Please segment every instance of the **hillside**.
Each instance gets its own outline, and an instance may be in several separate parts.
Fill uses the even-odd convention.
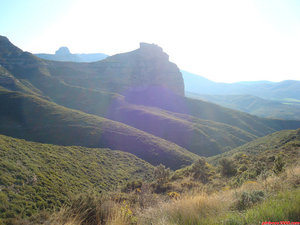
[[[33,141],[63,145],[73,145],[91,147],[102,147],[125,151],[129,152],[155,165],[162,163],[173,169],[179,168],[192,162],[198,157],[185,149],[175,144],[137,129],[118,122],[66,108],[31,95],[26,95],[16,92],[0,91],[0,102],[2,106],[0,109],[0,131],[2,134]]]
[[[157,108],[131,104],[124,104],[112,109],[109,114],[109,118],[129,125],[175,143],[187,149],[192,152],[202,156],[212,156],[221,153],[255,139],[257,136],[238,128],[222,123],[215,122],[207,120],[202,120],[196,117],[190,116],[186,114],[175,113]]]
[[[161,166],[155,167],[153,180],[136,181],[128,183],[118,192],[108,192],[102,195],[88,193],[72,199],[70,205],[62,207],[58,212],[42,213],[28,219],[19,219],[16,224],[54,224],[63,225],[67,224],[90,225],[102,224],[111,225],[121,224],[128,225],[134,224],[138,225],[153,224],[169,225],[178,224],[257,224],[267,220],[278,221],[299,221],[300,197],[299,187],[300,169],[297,163],[299,159],[300,130],[288,130],[278,132],[261,139],[260,143],[267,143],[264,149],[271,148],[266,151],[243,152],[231,154],[213,165],[208,163],[205,158],[201,158],[191,166],[172,172]],[[10,220],[2,220],[5,222]]]
[[[183,77],[185,84],[185,92],[191,92],[196,94],[213,95],[253,95],[262,98],[268,99],[283,100],[287,98],[295,99],[300,100],[300,96],[299,92],[300,86],[300,81],[292,80],[288,80],[280,82],[259,81],[253,82],[222,83],[214,82],[207,79],[198,75],[190,73],[182,70]]]
[[[294,163],[298,162],[298,158],[300,157],[300,129],[295,130],[285,130],[273,133],[264,137],[257,139],[246,144],[219,155],[208,158],[210,162],[215,163],[220,159],[226,157],[231,157],[240,153],[245,154],[251,156],[251,155],[260,158],[255,160],[262,162],[260,163],[265,163],[271,160],[271,162],[274,161],[276,155],[281,155],[285,158],[289,158],[287,162],[286,160],[286,164],[290,163]],[[267,158],[269,154],[272,158]]]
[[[70,147],[36,143],[0,135],[0,218],[9,218],[18,216],[27,217],[41,210],[60,207],[64,204],[70,204],[70,197],[88,190],[93,190],[97,192],[111,191],[131,180],[139,179],[148,180],[152,178],[153,168],[150,164],[128,153],[97,148],[93,149],[89,148],[72,146]]]
[[[54,53],[56,54],[47,54],[43,53],[35,54],[37,57],[48,60],[59,61],[63,61],[82,62],[92,62],[99,61],[108,57],[108,55],[101,53],[80,54],[72,54],[67,47],[61,47]]]
[[[256,115],[262,117],[268,118],[283,119],[296,120],[300,120],[300,104],[289,102],[286,99],[284,102],[268,100],[254,96],[248,95],[200,95],[188,92],[187,91],[186,95],[191,98],[200,99],[206,101],[212,102],[219,105],[233,109],[249,113],[249,114]]]

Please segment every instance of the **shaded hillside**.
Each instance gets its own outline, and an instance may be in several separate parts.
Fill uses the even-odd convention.
[[[209,156],[218,154],[257,138],[256,136],[236,127],[234,127],[224,124],[206,120],[202,120],[185,114],[174,113],[153,107],[148,107],[140,105],[126,104],[122,104],[118,107],[114,107],[110,112],[108,116],[112,119],[124,123],[173,142],[189,150],[190,151],[202,156]]]
[[[35,97],[14,92],[0,91],[0,102],[2,107],[0,109],[0,132],[7,135],[34,141],[63,145],[74,145],[92,147],[106,147],[117,150],[127,151],[155,165],[162,163],[173,169],[179,168],[192,162],[198,157],[175,144],[124,124],[96,116],[91,115],[78,111],[66,108]]]
[[[261,98],[249,95],[200,95],[192,93],[186,93],[187,96],[191,98],[198,99],[211,102],[233,109],[249,113],[255,115],[263,117],[281,119],[300,120],[300,104],[292,104],[282,103],[278,101],[274,101]]]
[[[70,197],[88,190],[93,190],[97,192],[111,191],[130,180],[141,179],[147,180],[151,179],[154,168],[149,164],[133,155],[119,151],[112,151],[109,149],[91,149],[83,147],[69,147],[46,144],[35,143],[0,135],[0,209],[0,218],[9,218],[19,215],[23,217],[31,216],[32,214],[44,209],[52,209],[69,203]]]
[[[101,53],[80,54],[72,54],[67,47],[61,47],[54,53],[56,54],[47,54],[43,53],[35,54],[37,57],[48,60],[59,61],[63,61],[82,62],[92,62],[99,61],[104,59],[109,56],[108,55]]]
[[[280,82],[259,81],[253,82],[222,83],[214,82],[207,79],[198,75],[190,73],[182,70],[183,77],[185,84],[185,91],[192,92],[197,94],[214,95],[252,95],[267,99],[281,99],[289,98],[296,99],[300,100],[300,81],[292,80],[288,80]]]
[[[27,80],[20,80],[15,78],[12,74],[7,71],[4,67],[0,66],[0,87],[7,89],[7,90],[18,91],[28,94],[30,94],[41,95],[41,91],[35,88],[31,83],[26,81]]]

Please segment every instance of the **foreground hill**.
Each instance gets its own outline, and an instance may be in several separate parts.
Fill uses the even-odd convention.
[[[26,95],[16,92],[4,91],[0,91],[0,101],[1,105],[0,112],[0,131],[2,134],[33,141],[63,145],[74,145],[92,147],[107,147],[116,150],[120,150],[129,152],[155,165],[162,163],[173,169],[179,168],[192,162],[198,157],[185,149],[175,144],[137,129],[115,121],[69,109],[31,95]]]
[[[27,217],[41,210],[55,208],[69,203],[71,196],[89,190],[93,190],[97,192],[107,191],[111,191],[130,180],[141,179],[147,180],[152,178],[153,168],[150,164],[128,153],[106,149],[94,149],[72,146],[70,147],[36,143],[0,135],[0,218],[8,218],[18,216]]]
[[[215,103],[222,106],[234,109],[245,112],[262,117],[274,118],[281,119],[300,120],[300,104],[297,102],[292,103],[290,102],[283,102],[269,100],[250,95],[201,95],[187,92],[186,95],[192,98],[199,99]]]
[[[230,162],[230,164],[221,164],[217,167],[206,162],[205,158],[200,159],[191,166],[171,173],[162,166],[155,168],[154,179],[149,181],[130,182],[118,192],[108,193],[104,195],[89,194],[83,194],[72,200],[70,205],[61,207],[59,211],[50,215],[45,213],[37,215],[28,219],[19,219],[16,224],[54,224],[61,225],[70,224],[87,225],[104,224],[109,225],[122,224],[127,225],[138,224],[142,225],[149,224],[171,225],[176,224],[258,224],[262,221],[299,221],[300,199],[299,185],[300,169],[297,163],[299,159],[300,130],[294,131],[289,130],[276,133],[263,138],[262,143],[270,141],[265,149],[271,147],[269,151],[244,152],[233,154],[228,157],[222,158],[223,162]],[[9,219],[2,222],[9,224]],[[275,139],[277,143],[271,144]]]

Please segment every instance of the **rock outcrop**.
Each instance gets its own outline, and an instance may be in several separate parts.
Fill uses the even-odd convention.
[[[60,47],[55,53],[55,55],[70,55],[71,53],[67,47]]]

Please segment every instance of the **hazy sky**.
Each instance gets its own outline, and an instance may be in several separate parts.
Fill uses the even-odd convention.
[[[158,44],[170,55],[170,60],[174,62],[182,69],[198,74],[215,81],[230,82],[250,80],[264,80],[279,81],[289,79],[300,80],[300,0],[180,0],[65,0],[0,0],[0,34],[6,36],[21,49],[35,53],[53,53],[61,46],[66,46],[74,53],[89,53],[102,52],[110,55],[133,50],[139,47],[139,42],[146,42]]]

